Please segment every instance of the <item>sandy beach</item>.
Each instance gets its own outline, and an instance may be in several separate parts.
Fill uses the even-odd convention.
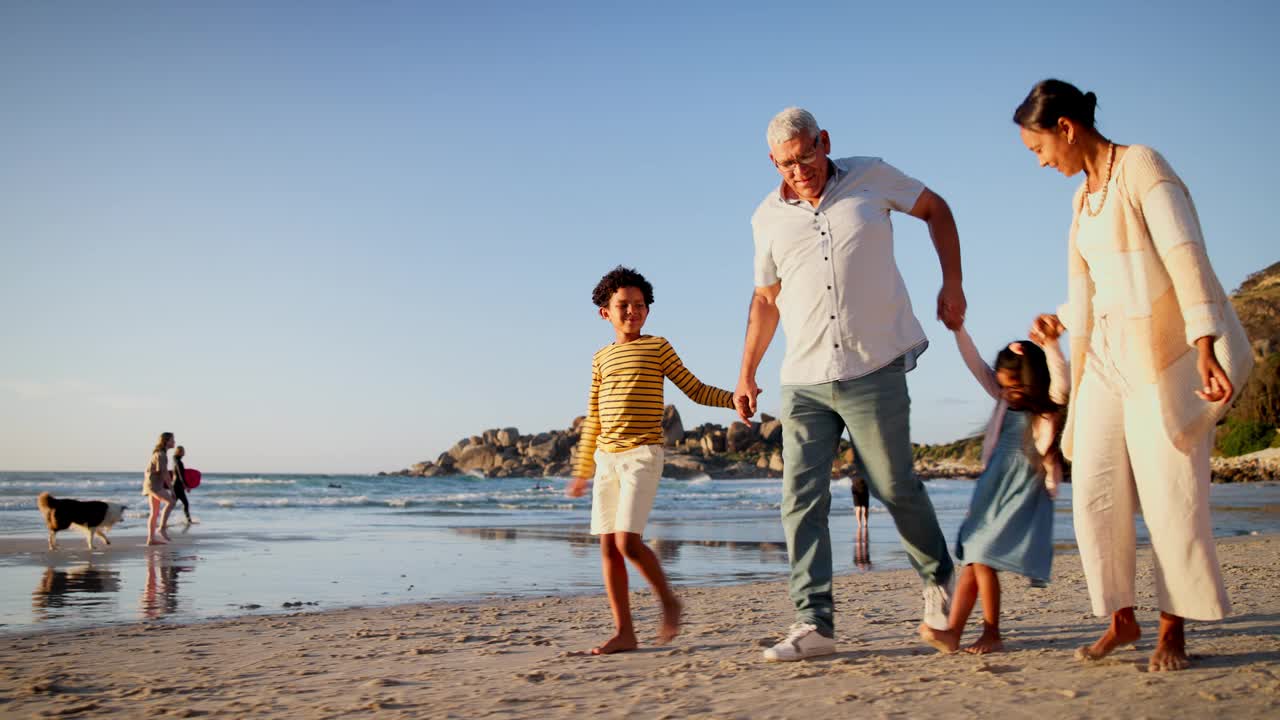
[[[1221,540],[1218,547],[1235,610],[1225,622],[1188,624],[1193,670],[1168,674],[1147,673],[1144,662],[1153,644],[1151,636],[1099,663],[1084,665],[1071,659],[1072,649],[1095,638],[1104,625],[1088,615],[1084,583],[1076,555],[1060,553],[1051,586],[1034,589],[1019,579],[1006,578],[1004,629],[1009,652],[983,657],[938,655],[917,642],[918,582],[909,570],[844,576],[837,580],[839,655],[795,664],[768,664],[758,659],[761,647],[775,640],[792,618],[782,582],[684,590],[686,630],[672,645],[599,658],[584,652],[609,632],[608,606],[600,595],[496,601],[485,604],[426,604],[238,618],[193,624],[148,623],[9,635],[0,647],[0,713],[6,716],[233,717],[336,718],[376,710],[379,717],[801,717],[821,713],[878,717],[965,717],[981,714],[1008,717],[1162,717],[1192,713],[1234,718],[1276,717],[1280,704],[1280,535]],[[1153,629],[1149,550],[1140,551],[1140,620]],[[646,591],[635,599],[638,624],[651,639],[657,613]]]

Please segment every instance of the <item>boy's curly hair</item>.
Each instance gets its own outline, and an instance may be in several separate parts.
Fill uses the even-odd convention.
[[[642,291],[646,305],[652,305],[654,301],[652,285],[639,273],[633,269],[619,265],[602,277],[592,293],[592,301],[598,307],[603,308],[608,307],[610,300],[616,291],[625,287],[633,287]]]

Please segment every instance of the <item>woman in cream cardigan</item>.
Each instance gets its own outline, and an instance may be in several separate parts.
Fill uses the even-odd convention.
[[[1076,652],[1082,660],[1095,660],[1138,640],[1141,632],[1134,614],[1136,547],[1134,514],[1140,507],[1150,534],[1160,618],[1156,647],[1148,662],[1151,671],[1178,670],[1188,666],[1183,619],[1218,620],[1230,611],[1213,540],[1208,501],[1212,431],[1253,363],[1248,341],[1207,257],[1198,217],[1187,188],[1160,154],[1149,147],[1117,145],[1094,128],[1096,96],[1054,79],[1037,84],[1013,115],[1025,146],[1045,165],[1071,177],[1084,171],[1085,179],[1073,198],[1074,215],[1069,235],[1068,302],[1054,315],[1040,315],[1031,334],[1064,328],[1070,333],[1073,389],[1061,447],[1073,464],[1073,506],[1075,530],[1095,615],[1112,617],[1110,627],[1097,642]]]

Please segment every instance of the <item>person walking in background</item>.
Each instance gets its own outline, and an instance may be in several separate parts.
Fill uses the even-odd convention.
[[[1014,572],[1041,584],[1049,581],[1053,555],[1053,502],[1064,471],[1055,441],[1068,397],[1069,383],[1066,362],[1058,345],[1056,332],[1035,334],[1031,341],[1012,342],[997,353],[994,370],[982,358],[963,326],[953,333],[961,356],[980,385],[997,403],[983,440],[983,470],[976,481],[968,512],[959,530],[955,554],[962,566],[952,603],[949,630],[940,631],[921,625],[921,637],[942,652],[956,652],[975,602],[981,597],[983,616],[983,633],[966,651],[977,655],[1004,649],[999,627],[1001,600],[999,572]]]
[[[763,652],[766,660],[789,661],[836,652],[829,520],[831,471],[838,439],[847,426],[853,440],[856,465],[893,519],[912,564],[923,580],[924,622],[935,629],[947,629],[953,565],[932,504],[922,481],[914,475],[909,422],[910,399],[905,377],[929,344],[914,313],[893,253],[892,211],[904,213],[926,221],[942,268],[943,285],[937,299],[937,315],[949,329],[960,326],[965,310],[958,232],[947,202],[923,185],[877,157],[830,158],[832,140],[808,111],[790,107],[773,118],[766,130],[771,159],[782,182],[763,199],[752,216],[755,252],[754,284],[735,402],[745,423],[756,413],[759,390],[754,376],[780,322],[787,340],[781,375],[784,480],[782,515],[791,568],[790,592],[797,616],[785,639]]]
[[[580,497],[593,479],[591,534],[600,536],[604,581],[617,633],[591,652],[598,655],[633,650],[638,644],[631,615],[626,559],[631,561],[651,585],[663,608],[658,638],[667,643],[680,632],[681,607],[664,574],[659,559],[641,538],[653,505],[664,466],[663,401],[665,379],[669,379],[694,402],[713,407],[734,408],[731,392],[703,384],[684,366],[671,344],[665,338],[641,334],[654,298],[651,284],[639,272],[619,266],[602,278],[591,295],[601,317],[611,323],[616,340],[595,353],[592,360],[592,378],[587,415],[581,427],[573,479],[566,489],[567,496]]]
[[[166,451],[174,447],[174,435],[170,432],[165,432],[160,435],[144,474],[142,494],[148,498],[150,507],[147,525],[147,545],[166,544],[170,541],[166,531],[168,519],[176,500],[172,488],[172,479]]]
[[[1209,510],[1210,452],[1213,429],[1253,364],[1252,353],[1245,333],[1209,261],[1199,221],[1188,189],[1161,153],[1141,145],[1118,145],[1095,128],[1096,96],[1060,80],[1038,82],[1012,115],[1024,144],[1043,167],[1052,167],[1067,176],[1086,175],[1072,201],[1073,216],[1068,241],[1068,299],[1057,312],[1036,319],[1032,332],[1070,332],[1072,395],[1061,443],[1063,454],[1073,461],[1073,507],[1076,537],[1095,615],[1111,615],[1110,628],[1092,645],[1078,649],[1080,660],[1098,659],[1139,639],[1141,632],[1134,613],[1136,560],[1135,512],[1141,511],[1150,535],[1160,620],[1156,647],[1147,664],[1153,672],[1188,668],[1183,619],[1218,620],[1230,611],[1214,542]]]
[[[185,450],[183,446],[177,446],[174,451],[173,466],[173,473],[174,479],[173,484],[173,488],[176,499],[182,503],[186,520],[188,524],[192,523],[188,500],[184,474],[185,470],[183,459],[185,455]]]

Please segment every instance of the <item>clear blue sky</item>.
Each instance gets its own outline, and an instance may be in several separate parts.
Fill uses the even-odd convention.
[[[0,469],[141,470],[159,431],[174,430],[196,467],[213,471],[374,472],[434,457],[461,436],[508,424],[529,432],[565,426],[585,409],[591,353],[612,338],[588,299],[598,277],[617,263],[636,266],[657,286],[648,331],[667,336],[702,380],[731,389],[735,383],[751,283],[750,212],[779,179],[766,157],[765,123],[785,105],[807,106],[831,133],[836,155],[877,155],[921,179],[951,203],[961,231],[971,332],[987,353],[1024,333],[1030,317],[1064,300],[1066,236],[1074,181],[1036,166],[1009,117],[1034,81],[1060,76],[1100,95],[1099,126],[1118,142],[1150,144],[1165,153],[1193,190],[1215,266],[1228,289],[1280,256],[1273,229],[1277,60],[1275,3],[1174,3],[1156,11],[1114,2],[973,4],[951,3],[791,5],[753,2],[537,3],[56,3],[15,0],[0,5]],[[897,218],[897,258],[932,345],[911,377],[914,440],[949,441],[981,426],[991,408],[931,313],[941,274],[922,222]],[[763,410],[776,409],[781,336],[760,371]],[[668,385],[687,424],[732,421],[730,412],[694,406]]]

